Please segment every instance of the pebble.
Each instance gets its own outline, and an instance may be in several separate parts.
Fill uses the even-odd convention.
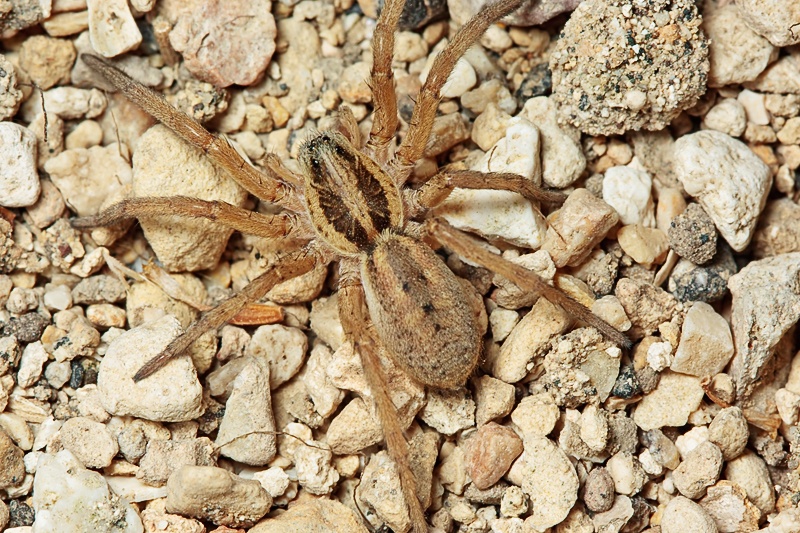
[[[118,277],[104,274],[99,274],[84,279],[77,283],[72,290],[71,294],[72,300],[75,304],[87,304],[116,303],[126,298],[126,285]]]
[[[720,233],[735,251],[742,251],[749,244],[759,215],[763,209],[772,181],[769,167],[743,143],[723,133],[712,131],[702,131],[681,137],[676,142],[676,172],[687,193],[696,198],[714,222]]]
[[[38,199],[40,192],[40,183],[36,168],[37,152],[36,147],[37,143],[36,136],[28,129],[18,124],[10,122],[0,122],[0,160],[4,161],[0,174],[0,205],[7,207],[24,207],[33,205]]]
[[[728,281],[736,272],[737,267],[732,252],[726,244],[722,243],[718,248],[718,252],[714,260],[705,266],[698,266],[688,260],[680,259],[670,274],[668,285],[669,290],[680,302],[700,301],[711,302],[719,300],[728,293]]]
[[[647,448],[654,460],[663,467],[672,470],[676,469],[680,462],[680,456],[679,451],[675,443],[671,440],[659,429],[652,429],[643,433],[642,442]]]
[[[266,361],[255,357],[250,359],[233,383],[231,394],[226,403],[225,412],[219,427],[216,443],[221,455],[248,465],[264,465],[273,459],[276,452],[275,422],[273,417],[270,393],[270,369]]]
[[[558,121],[556,103],[550,98],[542,96],[528,99],[519,115],[537,126],[541,135],[541,152],[542,180],[545,185],[556,188],[565,188],[572,184],[580,177],[586,166],[586,160],[580,145],[580,133],[569,125],[560,125]]]
[[[489,376],[483,375],[473,381],[474,386],[476,407],[476,422],[479,427],[493,420],[501,419],[508,415],[512,411],[515,401],[515,388],[511,385],[502,381]]]
[[[76,58],[75,48],[71,41],[62,39],[56,39],[42,35],[37,35],[27,38],[23,42],[19,52],[19,66],[30,75],[31,79],[42,90],[46,90],[58,84],[64,84],[70,82],[70,71]]]
[[[331,447],[332,451],[338,455],[359,453],[363,449],[378,443],[383,437],[383,432],[379,423],[370,413],[361,398],[354,398],[333,418],[328,429],[326,441]]]
[[[507,383],[515,383],[523,379],[532,368],[528,367],[549,348],[550,340],[566,331],[571,323],[571,318],[562,310],[542,297],[533,306],[531,310],[513,329],[503,344],[497,357],[494,361],[492,368],[492,376]]]
[[[126,190],[126,186],[132,182],[132,169],[125,156],[129,156],[127,148],[114,143],[105,147],[95,146],[88,148],[69,149],[50,159],[45,164],[45,169],[50,175],[52,181],[71,208],[80,216],[90,216],[98,214],[107,197]]]
[[[774,348],[785,334],[797,321],[800,314],[800,294],[794,280],[800,270],[800,253],[795,252],[751,262],[737,274],[730,278],[729,285],[732,296],[731,322],[736,353],[731,364],[730,373],[736,385],[737,398],[741,400],[748,397],[761,375],[763,368],[771,361]]]
[[[606,203],[593,195],[587,189],[577,189],[568,196],[561,208],[548,216],[548,228],[542,248],[550,253],[555,264],[559,268],[564,266],[581,264],[591,252],[595,246],[603,240],[610,229],[616,225],[619,219],[615,210]]]
[[[177,513],[201,520],[206,520],[215,524],[235,528],[248,527],[253,525],[268,512],[272,504],[272,499],[256,480],[244,479],[224,469],[211,466],[184,466],[170,476],[167,486],[166,510],[171,513]]]
[[[390,458],[385,450],[372,455],[361,476],[361,482],[356,490],[356,497],[360,502],[377,515],[379,519],[394,531],[408,531],[410,527],[410,519],[406,505],[402,498],[396,497],[401,493],[400,482],[395,463]],[[443,464],[440,468],[444,468]]]
[[[646,227],[655,227],[654,205],[651,192],[652,180],[649,174],[644,170],[626,166],[615,166],[606,170],[602,186],[602,199],[616,210],[619,216],[619,221],[623,224],[641,224]]]
[[[506,113],[511,114],[515,112],[517,108],[517,101],[511,94],[507,87],[497,79],[490,79],[477,87],[463,94],[460,100],[462,106],[477,114],[481,114],[492,106]]]
[[[268,0],[258,0],[253,2],[241,1],[207,3],[198,7],[188,4],[179,8],[179,15],[172,21],[175,25],[169,35],[170,43],[174,49],[182,54],[186,67],[194,77],[220,87],[227,87],[231,85],[252,85],[261,78],[275,50],[276,26]]]
[[[241,208],[248,194],[221,170],[215,167],[200,150],[185,143],[163,125],[156,125],[140,137],[133,158],[133,188],[135,197],[182,195],[208,200],[222,200]],[[140,223],[148,241],[165,268],[171,271],[195,271],[216,266],[232,230],[213,222],[182,217],[165,216],[142,219]]]
[[[310,498],[298,501],[289,507],[289,509],[277,516],[263,519],[250,529],[250,533],[292,533],[302,531],[325,533],[367,533],[368,531],[353,510],[335,500]]]
[[[661,531],[664,533],[682,533],[688,531],[699,533],[717,533],[718,530],[712,518],[700,505],[685,497],[681,496],[677,496],[669,502],[663,512],[661,520]]]
[[[123,0],[87,0],[89,36],[93,49],[102,56],[111,58],[137,48],[142,41],[142,36],[128,6],[127,2]]]
[[[70,451],[64,450],[54,455],[47,453],[40,454],[36,469],[37,474],[34,479],[32,503],[36,516],[33,531],[80,531],[89,527],[95,531],[106,531],[112,533],[139,533],[143,531],[143,526],[140,518],[133,506],[113,493],[101,474],[86,469]],[[87,515],[86,509],[92,509],[91,515]]]
[[[662,323],[670,321],[676,309],[677,301],[668,293],[650,283],[629,278],[621,278],[618,282],[615,290],[615,294],[632,324],[632,331],[634,338],[652,334]]]
[[[775,402],[777,409],[782,421],[788,426],[796,425],[800,416],[800,395],[784,388],[776,390],[775,397]]]
[[[680,341],[670,368],[674,371],[699,377],[710,377],[722,371],[730,360],[734,352],[733,339],[728,322],[709,305],[703,302],[695,302],[689,309],[685,316]]]
[[[780,130],[777,134],[777,140],[785,145],[800,144],[800,117],[792,117],[786,121],[785,125]]]
[[[493,190],[473,190],[456,188],[450,195],[434,212],[459,229],[478,233],[490,240],[499,239],[525,248],[538,249],[544,240],[547,224],[543,216],[528,200],[513,192]],[[533,181],[537,185],[540,169],[536,155],[539,151],[540,142],[539,129],[526,120],[519,120],[509,126],[504,135],[471,169],[484,172],[507,172],[517,174]]]
[[[753,452],[747,450],[734,459],[728,461],[724,471],[724,478],[741,486],[745,491],[749,500],[759,508],[764,515],[772,513],[775,507],[776,498],[774,485],[771,480],[767,466],[764,460]]]
[[[717,233],[713,221],[700,204],[690,203],[684,211],[673,218],[667,231],[670,247],[681,256],[698,265],[705,264],[712,260],[717,250]]]
[[[512,429],[491,422],[482,426],[478,430],[465,444],[465,459],[468,472],[475,486],[483,491],[496,483],[506,474],[512,463],[523,451],[523,442]]]
[[[633,419],[637,426],[645,431],[666,426],[680,427],[687,423],[689,415],[697,409],[704,395],[699,378],[669,371],[664,371],[661,375],[658,385],[652,392],[644,396],[637,405],[633,415]]]
[[[12,313],[17,314],[22,314],[26,312],[35,310],[39,304],[39,297],[36,290],[19,287],[14,287],[8,297],[6,304],[6,309]]]
[[[703,19],[703,27],[709,37],[710,67],[708,75],[708,83],[710,87],[722,87],[726,85],[734,85],[755,80],[771,61],[775,48],[765,39],[749,28],[736,5],[728,4],[720,7],[713,5],[706,6]]]
[[[787,21],[800,21],[800,7],[793,0],[773,0],[767,3],[757,0],[741,0],[736,3],[740,15],[747,25],[760,35],[766,38],[776,47],[785,47],[800,43],[800,35],[794,30],[794,26],[787,25]]]
[[[771,117],[770,111],[766,107],[766,95],[745,89],[737,94],[737,100],[744,108],[746,115],[747,123],[758,126],[765,126],[769,125]]]
[[[560,410],[550,395],[546,393],[542,394],[527,396],[522,399],[511,414],[511,421],[522,431],[524,435],[531,434],[543,436],[549,435],[553,430],[560,417]]]
[[[65,146],[67,150],[79,148],[87,149],[101,144],[103,137],[103,130],[99,123],[93,120],[84,120],[77,125],[70,133],[66,135],[65,142]]]
[[[64,449],[69,450],[86,468],[101,469],[110,465],[114,456],[119,452],[119,447],[115,438],[108,430],[105,425],[85,417],[76,417],[66,420],[59,431],[50,441],[47,449],[48,453],[54,454]]]
[[[469,61],[462,57],[456,63],[450,75],[445,83],[442,87],[440,93],[445,98],[459,98],[476,85],[477,81],[477,73]],[[419,78],[423,84],[426,80],[434,61],[448,41],[444,40],[437,45],[429,56]]]
[[[705,129],[709,129],[722,132],[732,137],[740,137],[744,132],[747,125],[747,117],[744,106],[735,98],[724,98],[716,103],[706,114],[702,119],[701,126]]]
[[[608,419],[604,410],[599,409],[596,405],[591,404],[586,406],[581,414],[579,423],[580,427],[580,437],[582,441],[594,451],[599,452],[603,451],[607,446],[610,432],[609,430]]]
[[[126,311],[120,307],[110,304],[96,304],[86,307],[86,318],[93,326],[104,329],[113,328],[123,328],[126,323]]]
[[[667,125],[685,109],[692,107],[705,91],[708,71],[708,43],[700,26],[703,20],[693,2],[681,1],[670,4],[645,5],[626,11],[627,4],[623,1],[610,2],[592,0],[579,4],[566,23],[550,57],[550,68],[553,74],[553,94],[563,118],[590,135],[620,134],[628,130],[659,130]],[[609,40],[609,27],[616,36]],[[633,79],[649,81],[637,84]],[[602,55],[604,61],[598,61],[598,54]]]
[[[564,452],[552,441],[546,437],[534,435],[526,435],[524,439],[524,452],[513,464],[507,476],[512,483],[519,486],[528,495],[532,512],[525,520],[525,527],[538,531],[542,531],[563,521],[577,500],[579,485],[579,481],[574,467]]]
[[[73,12],[66,12],[55,14],[45,21],[41,25],[50,37],[65,37],[79,34],[88,29],[88,11],[75,11]]]
[[[681,494],[691,499],[697,499],[705,495],[707,488],[718,481],[723,465],[723,457],[719,447],[707,440],[699,445],[690,452],[673,473],[673,482]]]
[[[285,437],[280,442],[280,454],[294,461],[298,482],[308,493],[320,495],[329,494],[339,480],[339,474],[332,465],[332,453],[329,446],[324,443],[313,440],[311,432],[308,427],[298,423],[291,423],[285,428],[285,432],[297,438]]]
[[[540,298],[537,294],[522,289],[514,283],[500,275],[493,275],[492,282],[498,289],[492,293],[492,298],[500,307],[494,311],[513,310],[532,306]],[[531,254],[525,254],[515,257],[509,257],[510,261],[531,270],[548,283],[552,282],[557,271],[549,253],[544,250],[539,250]],[[513,328],[519,321],[518,313],[513,311],[517,316],[509,331],[504,333],[506,339]]]
[[[149,420],[174,422],[190,420],[203,414],[202,399],[202,388],[197,378],[196,371],[189,357],[179,357],[148,378],[138,383],[132,383],[132,376],[147,361],[162,351],[183,330],[175,316],[167,315],[155,321],[133,328],[117,337],[109,346],[101,362],[98,377],[98,386],[103,406],[109,413],[119,416],[130,415]]]
[[[4,71],[7,75],[0,78],[0,121],[4,121],[11,118],[16,114],[23,99],[24,95],[18,86],[18,77],[15,65],[8,60],[3,54],[0,54],[0,70]]]
[[[610,475],[613,480],[616,493],[631,496],[640,492],[647,480],[647,475],[639,461],[631,452],[626,451],[622,451],[615,454],[607,461],[606,466]]]
[[[275,466],[263,471],[256,472],[253,476],[270,495],[274,499],[280,497],[286,492],[290,484],[290,478],[283,468]]]
[[[301,330],[276,324],[260,326],[254,333],[244,355],[257,358],[269,364],[269,387],[274,389],[286,382],[298,372],[304,363],[308,344],[308,338]]]
[[[27,345],[24,349],[21,357],[19,361],[19,368],[17,374],[17,384],[23,388],[28,388],[35,384],[41,376],[44,363],[48,361],[49,356],[40,340]]]
[[[646,227],[639,223],[630,225],[620,227],[617,233],[617,239],[622,250],[636,262],[646,268],[650,268],[653,263],[659,263],[663,262],[669,249],[668,237],[661,229]]]
[[[468,390],[463,388],[452,390],[429,390],[428,399],[420,414],[420,418],[428,425],[445,435],[452,435],[463,429],[475,426],[475,415],[476,405]]]
[[[0,488],[8,490],[20,485],[23,481],[25,476],[25,468],[23,460],[24,451],[16,445],[4,430],[0,428]]]
[[[723,479],[707,489],[707,494],[698,503],[713,519],[719,531],[725,533],[732,533],[740,531],[757,531],[762,512],[747,498],[746,492],[737,484]]]
[[[49,179],[42,179],[40,182],[41,190],[40,195],[36,203],[29,207],[26,210],[31,219],[32,224],[39,229],[45,228],[53,224],[63,214],[66,205],[60,192]]]
[[[216,451],[211,441],[207,438],[190,438],[174,440],[169,440],[169,435],[164,438],[156,438],[156,435],[149,435],[146,451],[139,461],[139,468],[136,474],[136,478],[151,486],[160,487],[164,486],[172,474],[184,466],[216,466]]]
[[[584,484],[583,491],[583,500],[588,510],[597,513],[608,511],[612,507],[615,497],[614,483],[613,479],[606,468],[602,467],[598,467],[593,469],[588,475]]]
[[[800,66],[800,60],[792,55],[787,55],[777,60],[768,67],[753,81],[745,83],[744,86],[748,89],[761,92],[784,94],[800,94],[800,76],[798,69]]]
[[[332,363],[334,354],[328,347],[322,344],[318,344],[312,349],[307,361],[298,375],[298,379],[304,383],[314,404],[315,411],[325,419],[334,413],[344,399],[345,393],[333,384],[328,374],[327,370]]]

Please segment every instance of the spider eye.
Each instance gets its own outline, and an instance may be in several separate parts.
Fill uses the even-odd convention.
[[[316,168],[320,166],[320,163],[319,159],[315,158],[312,158],[311,161],[312,167]]]

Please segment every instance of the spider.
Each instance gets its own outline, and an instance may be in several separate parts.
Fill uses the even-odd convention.
[[[224,138],[211,134],[195,121],[172,108],[161,97],[96,56],[85,55],[81,58],[133,101],[188,142],[201,149],[234,180],[259,199],[283,208],[276,215],[252,212],[221,202],[177,196],[127,199],[95,216],[76,219],[72,224],[79,229],[110,225],[125,219],[170,213],[213,220],[243,233],[304,243],[300,248],[285,252],[269,269],[236,294],[205,314],[134,375],[135,382],[145,378],[187,349],[203,333],[217,328],[234,317],[245,305],[264,296],[274,285],[308,272],[319,264],[339,263],[338,304],[343,331],[360,356],[384,432],[387,448],[396,465],[414,533],[427,532],[424,512],[416,495],[414,478],[409,465],[407,443],[389,394],[378,354],[385,352],[397,365],[419,383],[432,388],[453,389],[462,386],[475,369],[482,353],[482,340],[469,299],[459,281],[427,242],[434,241],[465,257],[562,306],[570,314],[596,328],[619,345],[629,346],[627,337],[527,269],[487,251],[467,235],[438,219],[426,215],[456,188],[511,190],[534,202],[559,203],[564,195],[539,189],[528,180],[514,174],[443,170],[416,189],[404,187],[430,136],[443,86],[466,50],[496,21],[515,10],[525,0],[500,0],[488,6],[466,23],[437,57],[421,89],[405,136],[395,151],[391,145],[399,126],[392,68],[395,33],[406,0],[387,0],[379,17],[373,39],[374,58],[370,78],[374,104],[373,124],[367,141],[362,142],[358,125],[350,109],[342,106],[337,130],[315,133],[298,152],[302,177],[285,168],[274,154],[266,156],[264,174],[246,162]]]

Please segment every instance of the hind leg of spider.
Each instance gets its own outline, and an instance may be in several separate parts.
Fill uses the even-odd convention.
[[[458,230],[442,219],[431,218],[426,222],[425,229],[435,240],[461,256],[507,278],[522,288],[536,293],[562,308],[573,317],[597,329],[608,339],[623,348],[630,348],[631,342],[629,338],[599,317],[590,310],[558,289],[550,285],[532,271],[492,253],[475,243],[471,236]]]
[[[416,484],[409,460],[409,448],[399,421],[397,410],[389,395],[387,381],[378,358],[378,347],[375,335],[367,328],[370,321],[367,313],[363,288],[356,280],[339,287],[339,315],[346,337],[353,342],[355,351],[359,354],[368,384],[373,396],[384,433],[387,451],[397,467],[402,493],[409,512],[413,533],[427,533],[427,526],[423,510],[416,493]]]
[[[300,250],[282,256],[265,272],[253,280],[242,290],[229,298],[213,309],[205,313],[182,334],[170,343],[165,350],[143,365],[134,376],[134,381],[139,381],[154,373],[172,359],[180,355],[205,332],[219,327],[233,318],[249,303],[257,300],[262,297],[277,284],[304,274],[314,268],[320,258],[313,248],[308,246]]]
[[[110,207],[97,215],[78,218],[72,221],[72,226],[79,229],[107,226],[132,218],[160,216],[167,214],[192,218],[202,218],[217,222],[246,234],[269,238],[284,237],[298,230],[296,215],[284,213],[268,215],[243,209],[221,201],[208,201],[182,196],[172,197],[151,197],[126,199]]]

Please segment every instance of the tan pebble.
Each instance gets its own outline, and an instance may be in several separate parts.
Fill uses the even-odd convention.
[[[43,22],[42,26],[51,37],[63,37],[75,35],[84,32],[88,27],[88,10],[80,11],[66,12],[55,14]]]
[[[468,471],[476,487],[483,490],[492,486],[506,473],[511,464],[523,451],[522,441],[512,429],[491,422],[480,427],[465,445],[465,458]]]
[[[664,533],[679,533],[690,531],[701,533],[717,533],[717,528],[712,518],[701,506],[689,499],[682,496],[677,496],[669,502],[664,511],[661,520],[661,531]]]
[[[765,515],[771,513],[775,506],[775,488],[771,480],[765,461],[753,452],[747,450],[742,454],[728,462],[724,471],[724,479],[737,483],[746,491],[748,499],[754,503]]]
[[[126,320],[126,314],[125,310],[117,306],[110,304],[96,304],[87,307],[86,312],[87,319],[95,326],[102,328],[116,327],[120,328],[124,327]]]
[[[707,489],[706,495],[698,503],[712,518],[721,532],[747,531],[757,531],[761,515],[760,510],[748,499],[745,491],[737,484],[723,479]],[[770,523],[775,525],[774,520]]]
[[[54,454],[64,449],[71,451],[87,468],[103,468],[110,465],[113,458],[120,450],[117,442],[105,425],[85,417],[74,417],[65,421],[58,434],[48,444],[48,452]]]
[[[637,262],[646,268],[664,260],[669,247],[668,239],[665,233],[658,229],[645,227],[640,224],[624,226],[618,230],[617,237],[619,243],[623,250]]]
[[[593,512],[603,512],[609,510],[613,504],[615,492],[614,489],[614,481],[606,468],[602,467],[592,469],[585,482],[583,490],[583,497],[586,507]]]
[[[727,365],[734,353],[733,340],[728,322],[709,305],[703,302],[696,302],[690,308],[685,317],[680,340],[672,363],[670,368],[674,371],[701,377],[709,377],[718,373]]]
[[[706,441],[698,446],[688,453],[685,459],[673,473],[673,480],[677,489],[685,496],[691,499],[697,499],[704,495],[707,487],[714,484],[719,478],[723,464],[723,457],[719,448],[713,443]]]
[[[216,466],[214,447],[211,441],[206,437],[198,438],[172,440],[168,434],[165,438],[158,438],[150,432],[146,452],[139,462],[139,468],[136,474],[137,478],[150,485],[160,487],[165,485],[172,474],[184,466]]]
[[[632,418],[638,426],[644,430],[654,429],[666,426],[683,426],[687,421],[689,416],[699,405],[704,393],[698,378],[669,371],[665,371],[662,375],[658,385],[654,391],[644,397],[641,402],[637,405]]]
[[[303,531],[311,531],[321,528],[327,533],[368,533],[360,519],[353,510],[335,500],[323,499],[307,499],[294,503],[287,511],[276,516],[262,520],[249,530],[252,533],[291,533]]]
[[[38,85],[42,90],[46,90],[58,84],[63,84],[69,81],[70,71],[76,58],[76,51],[72,41],[53,38],[41,35],[34,35],[24,40],[20,49],[19,60],[20,65],[31,77],[32,81]]]

